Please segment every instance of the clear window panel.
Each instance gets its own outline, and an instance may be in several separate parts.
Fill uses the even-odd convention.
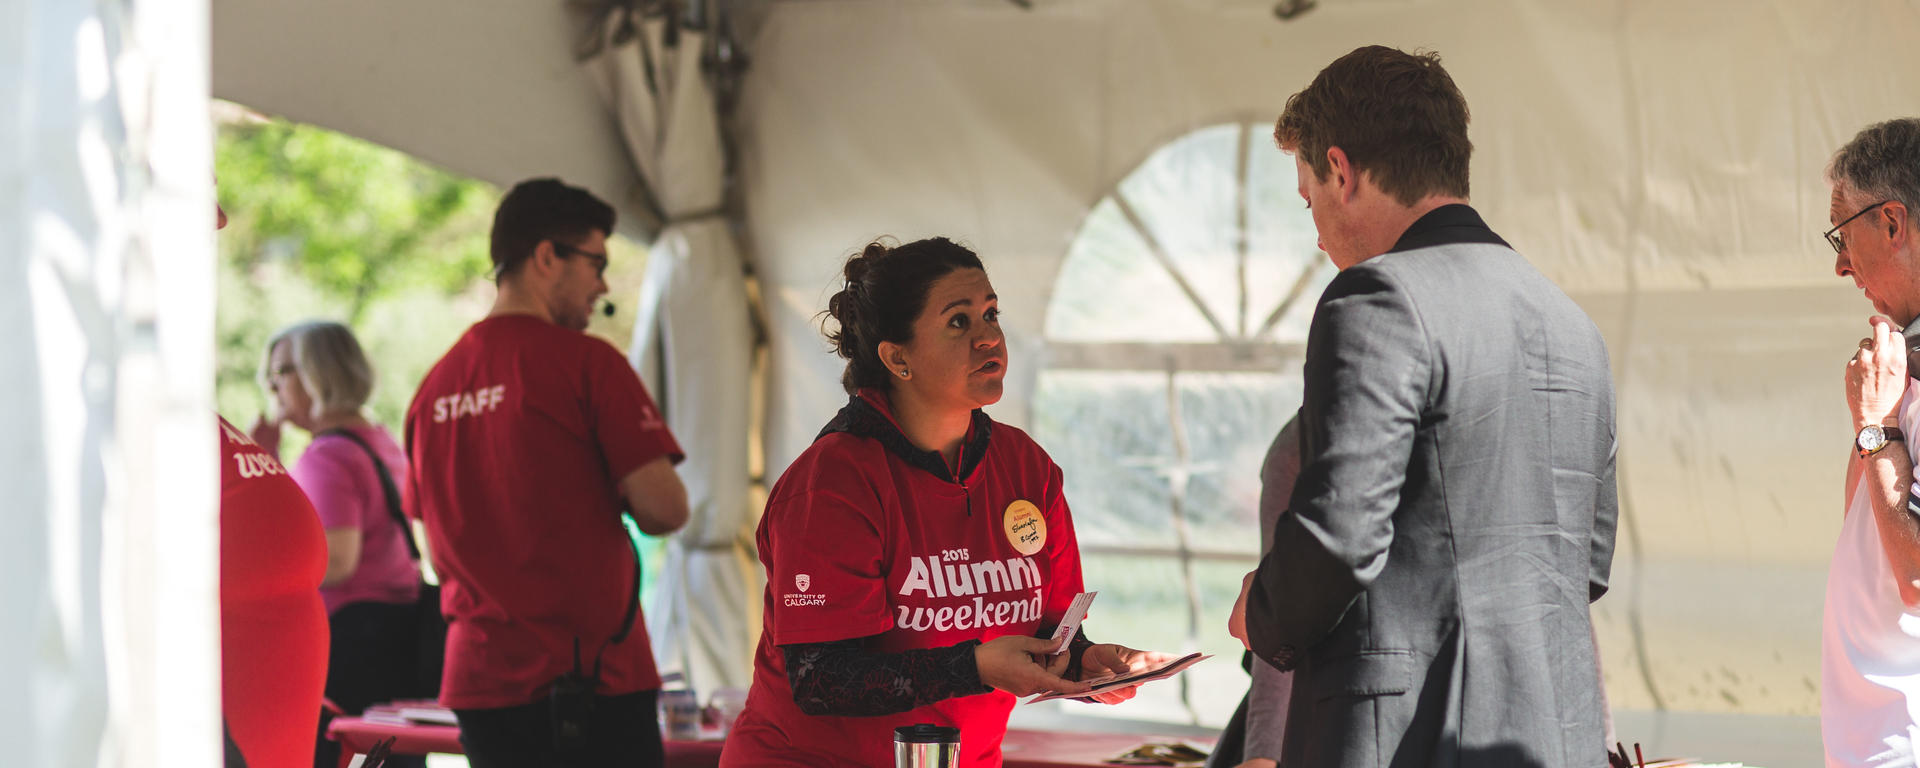
[[[1069,250],[1047,310],[1045,333],[1049,340],[1091,342],[1141,341],[1162,342],[1200,342],[1217,340],[1217,334],[1153,256],[1139,234],[1110,198],[1095,206]]]
[[[1284,302],[1305,270],[1314,272],[1311,281],[1287,316],[1286,332],[1269,335],[1268,340],[1299,341],[1305,338],[1306,324],[1299,319],[1309,319],[1316,300],[1336,270],[1319,249],[1317,233],[1309,210],[1299,195],[1293,158],[1273,148],[1270,134],[1262,131],[1249,131],[1248,218],[1249,257],[1248,274],[1249,303],[1255,316],[1253,331]]]
[[[1034,403],[1033,436],[1063,470],[1065,495],[1073,511],[1077,535],[1082,545],[1140,546],[1173,545],[1170,521],[1171,497],[1167,473],[1173,462],[1173,446],[1169,428],[1165,373],[1048,371],[1041,373]]]
[[[1202,128],[1155,152],[1120,184],[1119,193],[1128,201],[1170,260],[1229,334],[1237,336],[1243,324],[1240,311],[1238,153],[1241,128],[1237,123]]]
[[[1302,382],[1297,374],[1211,373],[1183,373],[1176,377],[1191,469],[1182,503],[1194,549],[1258,555],[1258,514],[1261,466],[1276,434],[1299,407]]]
[[[1330,262],[1324,260],[1315,267],[1307,285],[1296,302],[1287,308],[1279,321],[1263,340],[1271,341],[1304,343],[1309,333],[1313,316],[1319,298],[1338,271]]]
[[[1148,685],[1137,699],[1121,707],[1065,705],[1073,713],[1221,726],[1246,690],[1240,646],[1224,629],[1243,574],[1258,563],[1260,469],[1274,436],[1301,403],[1301,380],[1296,361],[1283,370],[1189,371],[1165,372],[1166,360],[1233,360],[1219,348],[1168,359],[1151,350],[1151,345],[1218,344],[1243,338],[1263,345],[1303,343],[1319,296],[1336,272],[1318,246],[1312,218],[1297,194],[1293,160],[1272,148],[1267,127],[1229,124],[1198,130],[1158,150],[1091,211],[1069,249],[1048,308],[1044,334],[1056,347],[1113,342],[1149,345],[1139,370],[1067,370],[1043,370],[1033,402],[1033,435],[1061,467],[1083,552],[1088,588],[1101,591],[1087,629],[1094,639],[1177,653],[1201,650],[1219,657],[1172,680]],[[1156,256],[1148,236],[1200,300],[1198,306]],[[1174,521],[1176,507],[1186,527],[1186,551]],[[1216,333],[1200,304],[1223,326]],[[1238,163],[1247,160],[1244,189]]]

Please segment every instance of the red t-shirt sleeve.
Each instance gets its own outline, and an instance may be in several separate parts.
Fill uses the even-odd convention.
[[[588,371],[589,376],[590,422],[602,454],[606,458],[610,477],[617,484],[634,470],[658,458],[665,457],[676,464],[684,459],[684,453],[668,428],[658,408],[635,372],[613,347],[596,339],[591,342]]]
[[[1048,581],[1048,590],[1042,616],[1043,625],[1050,627],[1058,625],[1075,596],[1084,590],[1084,585],[1076,533],[1069,508],[1063,492],[1063,472],[1048,457],[1049,473],[1044,514],[1050,532],[1058,532],[1049,536],[1048,545],[1054,549],[1049,559],[1052,572]]]
[[[774,645],[827,642],[878,635],[893,627],[887,600],[886,546],[881,504],[871,485],[842,461],[813,461],[794,469],[813,474],[799,487],[770,501],[766,511],[770,613]]]

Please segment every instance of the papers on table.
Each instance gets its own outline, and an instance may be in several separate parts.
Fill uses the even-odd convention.
[[[1208,659],[1211,655],[1196,652],[1149,669],[1124,675],[1108,675],[1084,681],[1094,686],[1091,691],[1084,693],[1069,693],[1051,692],[1040,694],[1023,702],[1029,704],[1063,698],[1080,698],[1172,677],[1199,662]]]
[[[454,714],[451,710],[428,703],[414,703],[412,704],[384,704],[368,708],[360,717],[364,721],[395,725],[411,725],[415,724],[457,726],[457,721]]]
[[[457,719],[451,710],[439,707],[404,707],[397,712],[399,716],[411,722],[440,725],[457,726]]]

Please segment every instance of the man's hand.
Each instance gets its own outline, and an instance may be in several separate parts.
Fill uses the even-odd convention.
[[[1046,653],[1056,644],[1052,639],[1009,634],[983,643],[973,650],[980,680],[986,685],[1020,697],[1049,691],[1080,694],[1090,690],[1090,686],[1070,681],[1052,673],[1036,659],[1036,655]]]
[[[265,451],[278,458],[281,439],[281,430],[282,422],[278,420],[269,420],[265,414],[260,414],[248,431],[249,437]]]
[[[1228,628],[1230,635],[1240,640],[1245,648],[1251,650],[1250,642],[1246,628],[1246,608],[1251,586],[1258,570],[1248,572],[1243,578],[1242,589],[1230,613]]]
[[[1097,644],[1088,648],[1082,655],[1082,665],[1081,679],[1086,680],[1110,674],[1123,675],[1144,671],[1176,658],[1168,653],[1136,650],[1115,644]],[[1103,692],[1090,697],[1097,702],[1111,705],[1121,703],[1134,697],[1138,688],[1138,684]]]
[[[1907,369],[1907,355],[1904,337],[1894,329],[1889,319],[1881,315],[1869,319],[1873,334],[1861,340],[1859,349],[1847,364],[1845,380],[1848,403],[1853,416],[1855,429],[1887,423],[1897,408],[1906,387]]]

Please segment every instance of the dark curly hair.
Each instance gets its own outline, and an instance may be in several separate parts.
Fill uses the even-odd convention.
[[[882,341],[904,344],[912,340],[914,321],[924,309],[932,284],[957,269],[984,269],[976,253],[941,236],[890,246],[886,238],[876,240],[848,259],[843,270],[844,287],[830,298],[826,312],[837,325],[837,329],[823,331],[839,355],[848,361],[842,377],[843,388],[851,395],[863,388],[887,390],[892,386],[892,374],[879,357],[878,346]]]

